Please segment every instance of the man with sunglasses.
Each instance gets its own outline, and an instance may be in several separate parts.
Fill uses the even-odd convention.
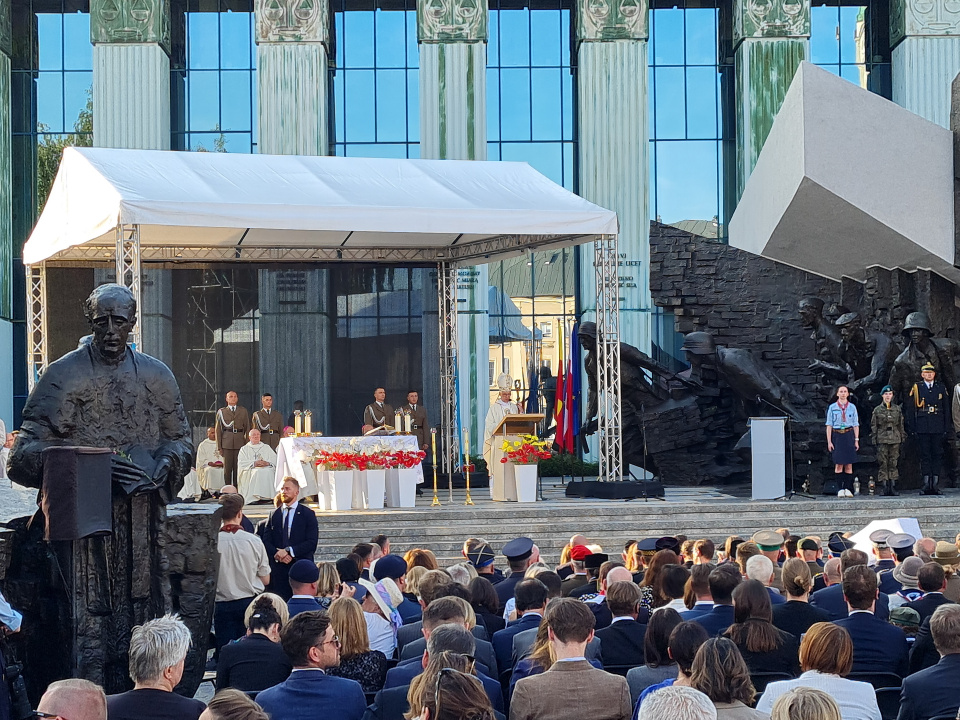
[[[270,716],[272,720],[298,720],[305,717],[322,717],[326,720],[361,720],[366,708],[365,696],[359,682],[326,674],[325,670],[340,664],[340,642],[334,633],[327,614],[321,610],[298,613],[281,630],[280,638],[283,649],[293,663],[293,671],[286,681],[258,693],[257,702]]]
[[[104,692],[98,685],[86,680],[73,678],[54,682],[50,684],[41,699],[35,712],[35,717],[54,720],[107,720],[107,704]]]

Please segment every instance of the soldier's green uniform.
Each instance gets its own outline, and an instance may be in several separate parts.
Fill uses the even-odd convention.
[[[877,457],[879,465],[878,481],[883,485],[883,495],[896,495],[895,484],[899,477],[898,468],[898,462],[901,444],[906,438],[902,408],[892,402],[888,405],[882,402],[873,412],[871,422],[872,437],[877,449]]]

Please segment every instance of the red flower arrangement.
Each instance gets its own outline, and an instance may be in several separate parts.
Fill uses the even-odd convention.
[[[547,447],[547,442],[532,435],[525,435],[520,441],[504,441],[503,446],[504,455],[501,459],[501,463],[511,462],[522,465],[535,464],[542,460],[549,459],[553,456]]]
[[[392,458],[393,464],[388,467],[396,467],[408,469],[420,464],[427,455],[424,451],[419,450],[417,451],[398,451],[392,454]]]
[[[370,453],[317,451],[315,463],[318,468],[322,466],[327,471],[368,470],[394,468],[411,468],[421,463],[427,454],[423,451],[403,451]]]
[[[358,454],[349,452],[333,452],[320,450],[316,456],[316,464],[318,467],[322,466],[329,471],[342,471],[356,469]]]

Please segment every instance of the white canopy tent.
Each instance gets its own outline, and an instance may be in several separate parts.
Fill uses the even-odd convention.
[[[31,324],[29,371],[32,382],[46,366],[45,265],[116,261],[118,281],[130,287],[139,303],[142,262],[387,262],[437,265],[440,290],[440,345],[444,432],[451,441],[455,416],[456,320],[456,268],[529,252],[595,242],[599,347],[601,477],[621,479],[619,416],[619,333],[616,214],[567,191],[523,163],[284,156],[82,148],[67,148],[42,214],[22,253],[28,269],[28,308]]]

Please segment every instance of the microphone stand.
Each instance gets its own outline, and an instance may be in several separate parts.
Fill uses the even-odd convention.
[[[785,415],[788,434],[788,443],[790,455],[790,489],[783,495],[774,499],[788,501],[797,496],[807,499],[815,500],[815,496],[796,491],[795,486],[795,470],[794,453],[793,430],[793,418],[781,408],[766,400],[757,394],[756,399],[757,403],[762,403]],[[751,453],[753,451],[751,435]]]
[[[642,402],[640,408],[641,430],[643,437],[643,451],[644,473],[648,472],[646,467],[647,455],[647,444],[645,418],[645,406]],[[640,484],[641,493],[645,503],[652,499],[666,502],[666,498],[657,496],[648,496],[645,479],[638,479],[628,467],[627,472],[632,479]],[[629,502],[636,498],[627,498],[624,502]]]

